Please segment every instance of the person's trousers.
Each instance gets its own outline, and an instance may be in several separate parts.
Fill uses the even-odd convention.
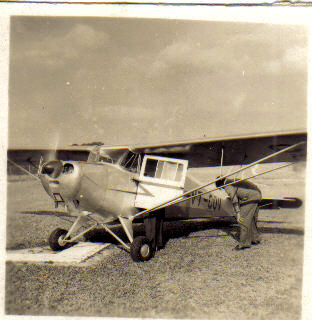
[[[162,248],[164,244],[163,237],[163,221],[164,219],[165,209],[161,209],[163,210],[159,210],[145,218],[144,217],[144,222],[145,234],[146,236],[149,240],[154,251],[158,248]]]
[[[254,203],[249,203],[241,206],[240,209],[240,215],[241,221],[239,224],[240,230],[240,234],[239,245],[242,247],[249,247],[251,246],[251,242],[256,242],[260,240],[259,230],[258,232],[257,224],[259,208],[258,202],[252,202]]]

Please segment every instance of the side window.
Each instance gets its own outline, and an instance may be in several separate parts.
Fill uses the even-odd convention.
[[[183,165],[180,163],[179,162],[175,178],[175,181],[179,182],[180,180],[181,182],[183,171]]]
[[[178,187],[182,187],[184,186],[187,170],[188,162],[187,160],[148,155],[145,155],[140,172],[140,177],[144,182],[148,182],[163,185]]]
[[[156,173],[155,177],[160,179],[163,171],[163,169],[165,162],[161,160],[159,160],[157,166]]]
[[[148,159],[146,163],[144,174],[144,176],[151,177],[155,177],[156,169],[157,169],[157,165],[158,161],[153,159]]]
[[[160,160],[156,159],[152,159],[148,158],[146,162],[144,173],[145,178],[146,177],[150,177],[164,180],[168,180],[172,181],[179,182],[182,180],[184,167],[182,163],[178,163],[170,161]]]
[[[175,180],[176,173],[177,169],[177,163],[170,162],[166,161],[164,165],[163,171],[161,177],[161,178],[167,180]]]

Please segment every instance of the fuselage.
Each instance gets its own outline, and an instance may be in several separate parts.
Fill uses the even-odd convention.
[[[51,165],[47,164],[43,165],[39,174],[41,180],[44,188],[50,197],[58,204],[65,204],[70,215],[77,215],[81,212],[85,211],[99,214],[103,217],[105,221],[112,221],[118,219],[119,216],[128,217],[132,216],[142,210],[136,203],[139,181],[137,172],[133,172],[118,164],[102,162],[59,161]],[[233,208],[231,203],[222,191],[218,190],[177,204],[166,208],[166,217],[172,219],[179,219],[232,216],[233,214]],[[187,173],[183,190],[183,193],[200,186],[202,184]],[[151,198],[156,195],[150,194]]]

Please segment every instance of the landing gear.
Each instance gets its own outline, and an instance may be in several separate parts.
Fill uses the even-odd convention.
[[[134,239],[130,246],[130,254],[133,261],[138,262],[143,261],[147,261],[152,258],[153,254],[154,253],[149,240],[145,237],[143,236],[139,236]]]
[[[49,238],[48,242],[49,241],[50,248],[54,251],[60,251],[65,249],[71,246],[71,243],[69,243],[66,241],[65,240],[65,236],[67,235],[68,231],[60,228],[56,228],[50,235]]]
[[[133,261],[137,262],[150,260],[154,254],[154,250],[151,243],[147,237],[143,236],[139,236],[133,239],[133,233],[132,222],[129,218],[119,217],[120,222],[128,238],[130,243],[128,244],[119,237],[105,224],[97,220],[96,217],[92,217],[90,214],[82,216],[78,216],[74,223],[68,231],[63,229],[58,228],[53,231],[50,235],[49,240],[49,245],[53,251],[60,251],[70,247],[77,241],[84,236],[90,231],[98,227],[102,227],[119,242],[126,251],[130,252],[131,257]],[[83,222],[87,219],[94,222],[94,224],[82,232],[76,234],[80,227],[83,227]]]

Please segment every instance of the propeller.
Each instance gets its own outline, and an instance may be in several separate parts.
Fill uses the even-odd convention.
[[[41,155],[38,170],[38,176],[40,173],[44,173],[42,169],[45,165],[53,161],[57,161],[58,160],[57,153],[60,137],[59,133],[56,132],[53,139],[51,139],[51,142],[49,148],[48,146],[48,151]],[[46,173],[50,172],[52,169],[53,164],[50,169],[48,168],[46,168]]]
[[[62,162],[59,160],[53,160],[46,163],[42,166],[41,173],[49,175],[50,177],[55,179],[56,178],[62,173],[63,167]]]
[[[58,160],[57,157],[57,152],[59,144],[60,138],[60,136],[58,132],[56,132],[54,136],[54,139],[51,139],[51,142],[49,150],[44,156],[44,159],[43,159],[45,163],[49,162],[53,160]]]

